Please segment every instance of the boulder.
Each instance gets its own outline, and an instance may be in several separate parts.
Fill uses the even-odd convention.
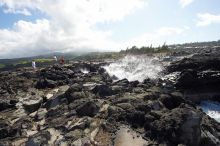
[[[76,83],[72,85],[71,85],[67,91],[66,90],[66,94],[69,94],[73,92],[81,92],[82,90],[82,85],[81,85],[77,83]]]
[[[88,116],[92,117],[96,115],[98,112],[100,108],[100,105],[97,104],[93,101],[89,101],[85,103],[84,104],[79,106],[80,107],[77,107],[76,111],[79,116]]]
[[[134,110],[134,107],[130,104],[132,103],[126,102],[128,103],[121,103],[117,104],[117,106],[125,110],[130,110],[130,109]]]
[[[114,93],[119,94],[117,93],[122,93],[123,91],[123,87],[121,86],[114,85],[116,86],[112,86],[112,89]]]
[[[11,108],[15,108],[16,107],[16,103],[19,101],[16,100],[0,100],[0,111],[1,111]]]
[[[67,99],[63,97],[65,96],[62,94],[57,94],[52,97],[53,98],[48,99],[44,105],[44,107],[48,109],[61,105],[63,103],[67,103]]]
[[[40,108],[37,112],[36,116],[34,117],[38,120],[41,120],[45,118],[47,111],[45,108]]]
[[[114,83],[115,85],[122,86],[128,86],[129,85],[129,81],[127,79],[123,79],[121,80],[120,80]]]
[[[83,86],[78,84],[74,84],[65,92],[64,96],[68,101],[69,103],[74,101],[75,100],[83,98],[84,98],[88,97],[86,95],[82,90]]]
[[[103,74],[107,71],[103,68],[99,68],[98,70],[99,74]]]
[[[76,108],[84,104],[90,100],[86,98],[82,98],[84,99],[78,99],[74,100],[74,102],[69,103],[68,107],[70,108],[68,109],[75,110],[76,110]]]
[[[43,100],[44,99],[39,96],[35,96],[33,97],[28,98],[23,102],[23,106],[25,110],[29,113],[35,112],[35,111],[39,109],[43,101]]]
[[[68,112],[68,107],[64,105],[58,105],[58,106],[51,108],[48,110],[45,116],[47,118],[57,119],[63,116],[64,116],[64,114],[67,110]]]
[[[219,146],[220,144],[220,142],[219,138],[214,135],[207,130],[202,130],[201,136],[201,140],[200,145],[203,146]]]
[[[181,96],[181,93],[179,96],[177,93],[173,93],[173,95],[164,94],[160,95],[160,99],[159,99],[163,104],[166,108],[170,110],[176,108],[182,103],[184,102],[184,100]]]
[[[110,96],[114,94],[113,90],[112,89],[112,88],[107,85],[96,85],[92,90],[93,93],[96,94],[97,94],[102,97],[106,96]]]
[[[137,87],[139,83],[139,81],[132,81],[131,83],[130,81],[130,86],[133,87]]]
[[[147,102],[148,107],[153,110],[162,110],[163,109],[163,105],[157,100],[151,101],[151,100]]]
[[[123,112],[125,111],[121,108],[117,106],[109,106],[107,110],[108,110],[108,118],[111,118],[116,119],[116,117],[117,117]]]
[[[20,133],[21,132],[19,127],[17,126],[13,126],[12,124],[12,126],[5,120],[0,120],[0,139],[3,139],[9,137],[14,137]]]
[[[198,85],[197,81],[198,82],[197,72],[194,70],[188,70],[181,72],[181,73],[178,79],[177,80],[176,86],[180,88],[189,88],[197,86]]]
[[[0,87],[0,94],[2,95],[7,93],[7,90],[3,89],[5,88]]]
[[[90,72],[97,72],[98,68],[93,64],[89,64],[88,67]]]
[[[51,138],[51,136],[50,132],[46,131],[41,131],[43,132],[40,132],[30,137],[26,143],[26,146],[47,146],[50,144],[48,143]]]
[[[155,92],[145,92],[144,99],[144,101],[153,100],[158,99],[159,98],[159,94]]]
[[[126,112],[126,119],[128,123],[129,123],[134,127],[143,127],[143,126],[145,122],[145,112],[139,111],[134,110],[133,112]]]
[[[74,141],[78,139],[83,138],[85,135],[83,131],[79,129],[75,129],[74,131],[71,131],[65,134],[65,138],[68,139],[70,139]]]
[[[149,124],[150,123],[146,123],[145,126],[146,131],[151,131],[151,137],[162,141],[168,141],[173,145],[183,144],[188,145],[193,145],[197,146],[200,144],[201,136],[201,126],[200,128],[201,120],[201,115],[196,111],[190,108],[183,107],[185,108],[176,108],[167,113],[165,113],[157,120],[155,120]]]
[[[57,86],[57,82],[53,81],[54,80],[44,79],[40,79],[36,84],[35,88],[36,87],[38,89],[52,88],[55,88]]]
[[[212,119],[207,115],[203,115],[202,121],[201,124],[201,140],[200,145],[205,146],[216,146],[220,145],[220,124],[213,119]]]

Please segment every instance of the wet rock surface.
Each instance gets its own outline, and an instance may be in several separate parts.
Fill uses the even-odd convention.
[[[199,75],[208,67],[212,66],[207,64],[198,71],[191,68],[178,69],[182,72],[178,77],[177,81],[173,83],[165,80],[155,80],[147,79],[142,82],[135,81],[130,82],[126,79],[115,81],[115,77],[109,76],[102,66],[107,64],[100,62],[87,63],[77,62],[72,64],[61,66],[57,65],[40,69],[36,71],[28,70],[22,70],[15,72],[0,73],[0,78],[2,82],[0,84],[0,145],[9,146],[13,145],[36,146],[52,145],[57,146],[105,146],[112,145],[117,146],[140,145],[165,145],[169,146],[184,145],[207,145],[220,145],[220,124],[205,114],[201,110],[195,102],[186,97],[185,91],[188,90],[188,85],[197,86],[203,86],[201,82],[208,86],[215,85],[215,80],[208,77],[214,75],[209,72],[203,79]],[[179,62],[171,64],[170,68],[174,71]],[[218,67],[214,66],[212,71],[218,72]],[[87,69],[87,72],[82,71]],[[195,82],[195,77],[198,82]]]
[[[215,100],[219,101],[220,89],[220,53],[219,48],[216,48],[216,49],[204,52],[195,54],[188,58],[183,58],[182,60],[171,63],[171,65],[167,67],[168,72],[180,72],[180,74],[177,78],[176,83],[175,81],[175,86],[183,92],[184,92],[185,97],[193,101],[198,103],[206,99]]]

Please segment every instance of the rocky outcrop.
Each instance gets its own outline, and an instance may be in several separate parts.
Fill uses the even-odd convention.
[[[201,129],[200,125],[201,121],[201,115],[198,114],[196,110],[185,108],[176,108],[167,113],[163,113],[163,115],[158,119],[157,119],[150,123],[146,123],[145,126],[146,131],[150,131],[146,133],[153,137],[153,138],[157,137],[160,141],[167,141],[168,144],[173,145],[183,144],[186,145],[198,145],[200,144],[201,136]]]
[[[218,98],[217,98],[220,94],[220,61],[219,57],[220,55],[219,51],[215,50],[213,51],[196,54],[189,58],[185,58],[179,61],[171,63],[171,65],[167,67],[168,72],[180,72],[180,74],[177,78],[175,84],[175,86],[183,92],[185,97],[186,98],[194,102],[198,103],[203,100],[206,99],[213,100],[217,100],[218,102]]]
[[[95,116],[98,112],[100,108],[99,105],[98,105],[93,101],[89,101],[85,103],[84,104],[79,106],[79,107],[76,108],[76,111],[79,116],[89,116],[91,117]]]
[[[10,137],[14,137],[18,135],[19,135],[20,130],[21,131],[20,127],[10,125],[10,123],[6,120],[0,119],[0,139],[2,139]]]
[[[220,145],[220,136],[219,132],[215,132],[220,130],[220,124],[215,122],[215,121],[206,115],[204,116],[203,116],[201,124],[201,138],[200,145],[204,145],[211,146]],[[215,129],[213,128],[214,126],[215,128]]]
[[[16,103],[19,101],[15,100],[11,99],[11,100],[4,99],[0,101],[0,111],[1,111],[11,108],[16,108]]]
[[[38,96],[33,96],[35,97],[28,97],[23,103],[23,105],[26,111],[30,113],[31,113],[39,109],[42,103],[43,99],[42,98]]]
[[[50,144],[48,143],[51,138],[51,136],[49,132],[47,131],[43,131],[41,132],[40,132],[30,137],[26,143],[26,146],[46,146]]]
[[[189,58],[185,58],[179,61],[171,63],[171,65],[167,68],[169,72],[182,71],[186,69],[191,69],[199,71],[208,70],[210,69],[215,70],[220,70],[220,65],[219,67],[220,61],[220,57],[219,59],[220,53],[219,51],[213,51],[215,52],[202,53],[196,54]]]
[[[159,100],[161,101],[166,108],[170,110],[176,108],[180,106],[180,104],[184,102],[183,96],[182,94],[178,92],[173,92],[175,93],[171,93],[171,95],[167,94],[163,94],[161,95]]]
[[[93,88],[95,89],[92,89],[92,92],[95,94],[97,94],[102,97],[105,96],[110,96],[114,94],[113,90],[111,89],[112,88],[106,85],[97,85]]]
[[[144,144],[149,145],[167,145],[171,146],[180,145],[196,145],[200,146],[205,145],[219,145],[220,133],[219,123],[209,117],[199,109],[196,104],[187,99],[183,91],[190,85],[197,86],[196,80],[201,80],[200,72],[193,70],[188,70],[182,73],[179,77],[179,81],[174,88],[173,83],[160,80],[155,80],[147,79],[142,82],[135,81],[130,82],[126,79],[116,81],[108,75],[102,67],[105,63],[88,63],[74,63],[70,65],[60,66],[51,66],[29,74],[24,73],[22,69],[18,72],[12,72],[9,74],[0,74],[0,78],[7,84],[7,86],[0,83],[0,119],[0,144],[8,146],[13,145],[25,145],[29,146],[52,145],[56,146],[63,145],[75,145],[79,146],[88,145],[113,145],[116,139],[120,139],[116,134],[123,125],[138,133],[133,139],[137,143],[141,136],[145,140]],[[20,85],[11,84],[13,80]],[[89,72],[84,72],[80,69],[85,69]],[[126,139],[126,133],[124,138]]]
[[[39,89],[50,88],[54,88],[58,85],[57,84],[55,81],[47,79],[40,79],[36,84],[36,86],[35,87]]]
[[[203,71],[199,72],[194,70],[186,70],[182,72],[181,72],[180,76],[177,81],[176,86],[180,88],[187,89],[192,88],[196,89],[201,88],[215,88],[219,86],[220,84],[220,71],[210,71],[212,70],[207,71]]]

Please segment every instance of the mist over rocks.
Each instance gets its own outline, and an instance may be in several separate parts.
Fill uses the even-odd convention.
[[[123,59],[113,63],[101,62],[73,62],[70,64],[50,66],[36,70],[22,68],[16,71],[0,72],[0,106],[0,145],[8,146],[13,145],[35,146],[46,145],[54,145],[58,146],[65,145],[82,146],[89,145],[93,146],[118,145],[126,141],[138,146],[139,144],[152,145],[165,145],[169,146],[184,145],[194,145],[201,146],[220,145],[220,127],[219,123],[204,113],[199,105],[191,96],[187,95],[189,89],[187,85],[193,85],[189,79],[191,77],[197,88],[206,85],[211,88],[211,85],[217,85],[209,79],[214,75],[208,72],[205,78],[198,77],[203,70],[191,71],[188,69],[179,69],[180,74],[173,83],[168,79],[161,79],[159,74],[164,69],[168,74],[170,68],[174,69],[180,62],[173,62],[166,68],[158,59],[153,57],[147,58],[142,57],[139,62],[134,62],[137,58],[133,57],[134,60],[124,59],[129,62],[125,62]],[[111,68],[115,66],[123,71],[130,71],[129,75],[138,74],[131,80],[127,79],[123,79],[117,76],[112,76],[107,68]],[[202,80],[204,84],[197,84],[193,77],[197,77],[196,80]],[[123,133],[123,126],[129,129]],[[134,138],[129,138],[130,133]],[[217,72],[219,68],[213,68]],[[136,80],[137,76],[140,81]],[[122,131],[122,135],[118,134]],[[120,142],[117,140],[121,138]],[[156,75],[156,77],[150,77]],[[152,65],[148,67],[145,66]]]

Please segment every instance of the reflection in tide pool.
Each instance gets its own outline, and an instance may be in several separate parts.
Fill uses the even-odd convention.
[[[212,118],[214,118],[216,121],[220,122],[220,103],[211,101],[202,101],[200,105],[201,105],[203,111]]]
[[[143,146],[148,145],[148,141],[144,140],[139,134],[134,131],[130,129],[127,127],[122,127],[118,130],[120,131],[117,131],[116,138],[114,142],[115,143],[114,146]]]

